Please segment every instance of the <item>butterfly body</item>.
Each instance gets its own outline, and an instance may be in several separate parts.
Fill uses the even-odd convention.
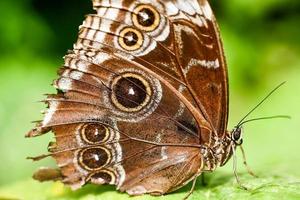
[[[33,137],[50,131],[54,132],[56,141],[49,145],[50,154],[35,158],[35,160],[51,155],[58,164],[63,182],[75,190],[87,183],[116,185],[120,191],[125,191],[132,195],[138,195],[146,193],[157,195],[168,193],[181,187],[197,177],[203,172],[212,171],[225,164],[232,154],[233,141],[230,133],[226,131],[228,110],[228,100],[227,71],[221,42],[216,21],[206,0],[166,0],[162,1],[152,0],[118,0],[114,1],[102,0],[92,0],[97,14],[88,15],[80,28],[78,39],[73,48],[64,58],[65,64],[59,71],[59,78],[53,82],[58,91],[57,95],[49,95],[45,101],[49,107],[43,120],[26,136]]]

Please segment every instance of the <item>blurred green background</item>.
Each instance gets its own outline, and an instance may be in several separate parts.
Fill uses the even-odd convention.
[[[230,120],[228,128],[230,129],[256,104],[272,89],[283,80],[288,82],[251,116],[256,117],[284,114],[291,115],[292,120],[282,120],[278,119],[255,122],[245,125],[244,147],[248,156],[248,161],[253,169],[263,177],[273,176],[292,177],[295,183],[300,183],[300,55],[300,0],[227,0],[219,1],[210,1],[219,21],[228,63],[230,85]],[[0,171],[0,187],[6,188],[19,182],[29,180],[34,170],[40,166],[54,165],[52,160],[48,159],[35,163],[25,159],[29,155],[38,155],[46,152],[48,142],[53,139],[51,134],[32,139],[25,139],[24,134],[34,126],[30,122],[41,118],[40,110],[46,107],[37,101],[44,99],[42,94],[55,92],[50,84],[56,77],[56,71],[63,62],[62,57],[75,41],[77,36],[78,27],[84,19],[84,15],[92,12],[90,0],[0,0],[0,156],[1,160]],[[218,170],[219,177],[232,175],[231,161],[227,166]],[[239,172],[244,175],[245,171],[240,160],[239,165]]]

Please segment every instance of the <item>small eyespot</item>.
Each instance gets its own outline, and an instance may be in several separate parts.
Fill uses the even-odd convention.
[[[101,170],[97,172],[90,175],[89,179],[90,179],[92,183],[105,184],[114,184],[116,179],[116,177],[114,173],[110,171],[106,170]]]
[[[120,46],[124,49],[130,51],[134,51],[139,49],[143,44],[144,39],[142,33],[141,34],[138,30],[128,27],[126,27],[120,31],[120,35],[118,41]]]
[[[103,124],[95,123],[90,123],[92,124],[87,124],[82,127],[80,131],[80,133],[81,139],[85,142],[89,144],[94,144],[101,143],[105,142],[109,138],[110,132],[109,128]]]
[[[149,82],[146,80],[140,75],[132,73],[126,73],[113,79],[111,88],[112,88],[111,98],[112,102],[116,107],[122,111],[127,112],[137,112],[141,110],[150,102],[150,98],[152,94],[152,90],[151,90]]]
[[[94,148],[89,148],[81,150],[78,154],[78,162],[80,166],[84,169],[92,171],[101,169],[104,166],[108,164],[111,160],[111,156],[110,152],[106,149],[102,147],[92,147]]]
[[[144,5],[144,4],[136,7],[133,12],[132,19],[134,26],[135,26],[140,29],[147,32],[153,31],[159,26],[160,22],[160,16],[156,9],[149,5]]]

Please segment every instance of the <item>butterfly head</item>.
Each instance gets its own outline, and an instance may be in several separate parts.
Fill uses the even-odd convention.
[[[221,166],[223,166],[229,161],[231,157],[235,155],[236,147],[241,147],[243,143],[243,127],[241,126],[235,126],[231,131],[227,131],[226,133],[226,137],[223,140],[221,148],[224,150],[221,160],[220,159]]]
[[[243,141],[243,137],[242,136],[243,130],[242,126],[237,126],[231,131],[230,135],[231,133],[231,138],[232,142],[236,145],[234,146],[238,146],[242,145]]]

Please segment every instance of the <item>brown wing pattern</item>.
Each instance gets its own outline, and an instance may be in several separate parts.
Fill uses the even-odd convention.
[[[65,65],[60,71],[60,78],[54,82],[54,86],[62,92],[58,95],[51,95],[44,101],[49,104],[49,108],[44,119],[39,126],[28,134],[34,136],[47,132],[50,128],[55,134],[56,142],[51,144],[49,148],[51,154],[56,160],[63,176],[63,181],[76,189],[89,182],[97,184],[116,184],[120,190],[133,194],[140,194],[145,193],[160,194],[172,191],[175,186],[179,187],[197,174],[201,168],[201,157],[198,150],[199,138],[194,129],[184,127],[185,121],[193,121],[193,116],[185,107],[180,117],[177,117],[179,100],[166,86],[154,81],[156,78],[148,78],[154,93],[149,107],[134,113],[123,113],[118,110],[106,100],[110,90],[110,78],[114,73],[118,74],[127,69],[134,70],[134,73],[144,73],[139,68],[124,60],[118,60],[111,58],[103,63],[103,67],[90,61],[89,57],[77,53],[66,55],[65,60]],[[153,110],[154,104],[159,104],[155,110]],[[99,52],[103,58],[105,52]],[[182,173],[186,173],[186,176],[181,177]],[[160,184],[155,183],[159,178]],[[143,75],[144,79],[150,75]],[[167,146],[171,144],[176,146]]]
[[[94,7],[100,14],[113,12],[116,9],[122,9],[121,14],[115,18],[118,21],[124,21],[132,25],[131,15],[138,15],[137,8],[140,4],[149,3],[155,7],[159,13],[162,22],[158,32],[160,35],[158,36],[151,32],[144,32],[150,39],[152,44],[156,49],[149,48],[145,55],[139,56],[147,61],[151,60],[151,64],[154,65],[168,74],[167,78],[171,75],[178,80],[177,83],[182,83],[180,90],[190,102],[197,105],[205,117],[211,124],[211,129],[214,129],[218,136],[222,137],[226,130],[228,114],[228,89],[227,70],[218,28],[215,18],[209,5],[206,0],[191,0],[187,1],[177,0],[172,0],[156,1],[152,0],[144,1],[125,1],[94,1]],[[109,14],[104,18],[113,18]]]
[[[198,5],[196,0],[192,1],[183,1],[187,4],[182,5],[183,0],[174,2],[178,7],[186,5],[188,7],[169,17],[173,20],[175,42],[176,54],[185,78],[187,85],[194,97],[201,110],[209,121],[210,121],[219,137],[223,137],[226,130],[228,114],[228,89],[227,70],[222,46],[216,21],[208,2],[205,0],[200,0]],[[183,15],[190,20],[185,20],[179,16]]]
[[[200,145],[211,139],[209,133],[213,128],[220,134],[226,128],[227,112],[227,83],[218,79],[227,80],[224,60],[214,18],[206,1],[165,1],[143,0],[138,1],[128,0],[93,0],[93,5],[98,14],[88,15],[80,29],[78,39],[72,52],[65,56],[65,64],[59,71],[59,78],[53,82],[59,94],[48,96],[45,101],[49,107],[43,120],[26,136],[33,137],[50,131],[54,132],[56,141],[49,146],[50,156],[54,157],[60,168],[63,182],[76,189],[87,183],[116,185],[119,190],[135,195],[146,193],[155,194],[163,194],[181,187],[200,174],[203,167]],[[217,109],[211,104],[218,104]],[[39,156],[36,160],[46,156]]]

